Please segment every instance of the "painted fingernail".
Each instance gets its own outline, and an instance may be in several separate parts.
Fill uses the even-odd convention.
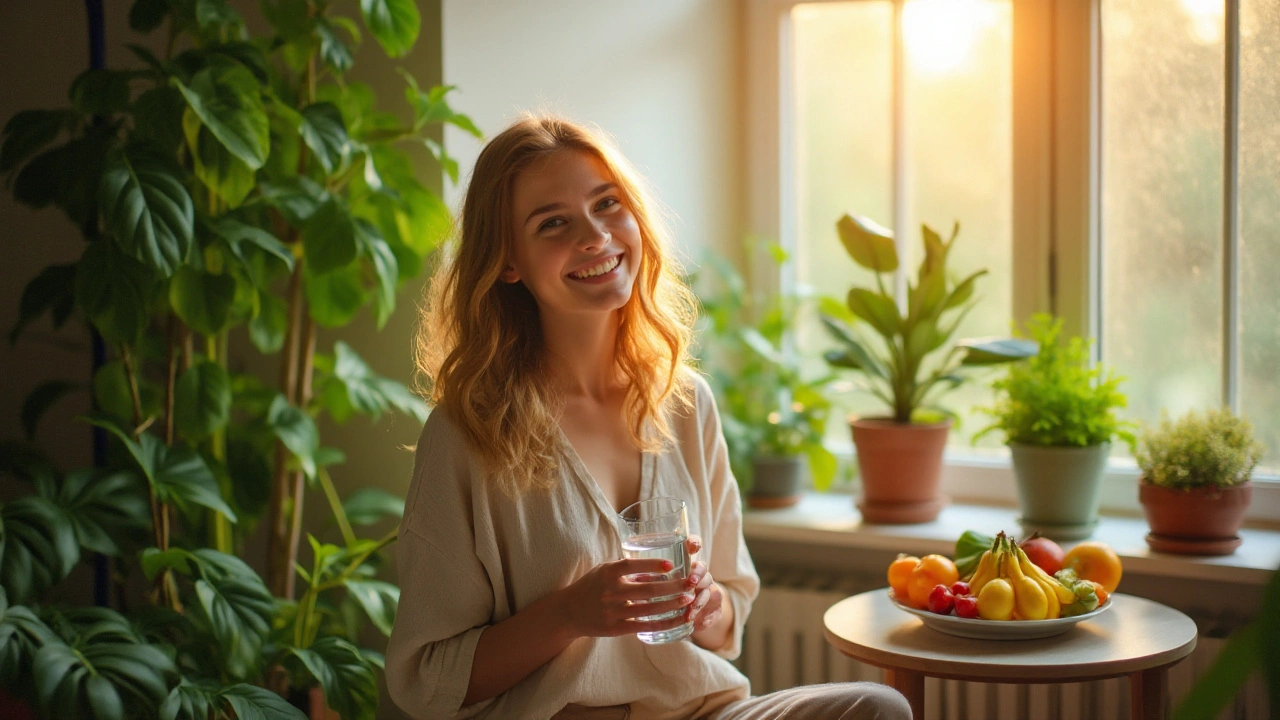
[[[671,561],[663,561],[662,566],[663,570],[669,570],[673,569],[674,565]]]

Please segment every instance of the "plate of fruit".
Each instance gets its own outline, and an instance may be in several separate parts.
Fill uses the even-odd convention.
[[[1034,536],[1021,544],[1002,533],[992,538],[968,531],[957,544],[957,562],[938,554],[919,558],[901,554],[889,567],[890,598],[896,607],[920,618],[926,626],[949,635],[981,639],[1032,639],[1064,634],[1080,623],[1107,611],[1112,604],[1110,594],[1118,584],[1120,569],[1118,556],[1102,543],[1082,543],[1080,549],[1065,553],[1053,541]],[[1089,579],[1089,575],[1102,577],[1106,582]]]

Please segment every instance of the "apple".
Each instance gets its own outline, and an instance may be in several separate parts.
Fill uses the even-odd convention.
[[[1035,536],[1021,543],[1021,548],[1032,562],[1049,574],[1053,575],[1062,569],[1065,556],[1065,552],[1055,541],[1039,536]]]
[[[938,614],[945,615],[950,614],[954,605],[955,599],[950,590],[944,585],[938,583],[930,593],[928,597],[928,607],[930,611]]]
[[[954,605],[955,613],[958,617],[966,618],[979,618],[977,598],[971,595],[955,597]]]
[[[951,585],[949,589],[953,596],[958,597],[972,594],[970,585],[964,581],[958,581]]]

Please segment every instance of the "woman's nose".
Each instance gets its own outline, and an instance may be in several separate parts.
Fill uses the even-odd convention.
[[[579,244],[583,250],[596,250],[607,246],[611,241],[611,235],[608,229],[603,223],[597,222],[590,222],[584,229],[582,236],[579,240]]]

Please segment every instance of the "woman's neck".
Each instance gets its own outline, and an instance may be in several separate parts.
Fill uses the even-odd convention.
[[[604,315],[590,314],[543,318],[542,327],[545,344],[555,380],[565,398],[586,398],[603,401],[619,389],[620,379],[617,365],[615,344],[618,331],[618,310]]]

